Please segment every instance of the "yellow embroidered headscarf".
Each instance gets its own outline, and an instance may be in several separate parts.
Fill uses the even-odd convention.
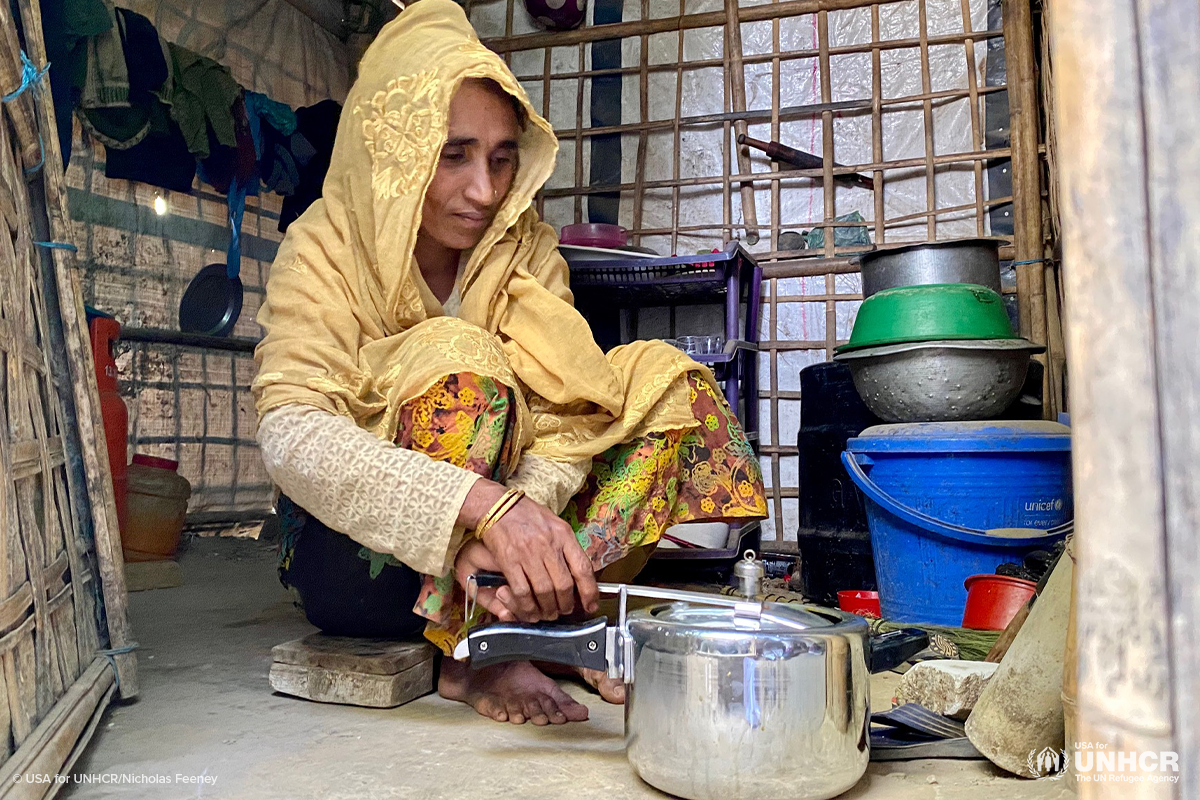
[[[267,333],[255,352],[260,372],[252,386],[259,416],[276,407],[297,402],[348,416],[388,441],[395,437],[399,407],[444,375],[466,370],[487,376],[518,390],[517,449],[560,460],[578,460],[645,432],[694,426],[683,375],[690,369],[704,369],[675,349],[658,342],[633,343],[605,354],[596,345],[586,322],[575,310],[553,228],[539,221],[530,201],[552,171],[558,147],[552,131],[502,60],[480,43],[461,9],[450,0],[419,0],[384,27],[365,55],[341,116],[323,195],[289,228],[270,273],[266,299],[257,318]],[[423,199],[447,137],[449,104],[458,86],[467,78],[490,78],[519,100],[529,117],[519,141],[519,166],[510,192],[463,270],[459,318],[448,318],[422,277],[413,256]]]

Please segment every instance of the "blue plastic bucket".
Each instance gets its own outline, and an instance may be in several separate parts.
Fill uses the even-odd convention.
[[[883,616],[890,621],[960,626],[965,605],[964,580],[972,574],[992,573],[1000,563],[1020,560],[1027,552],[1050,547],[1070,531],[1073,517],[1069,429],[1054,422],[1005,422],[921,423],[875,426],[848,442],[842,459],[851,478],[865,496]]]

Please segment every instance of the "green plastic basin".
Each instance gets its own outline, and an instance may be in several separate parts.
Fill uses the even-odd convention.
[[[838,352],[891,344],[945,340],[1016,339],[1001,295],[989,288],[981,285],[960,283],[902,287],[883,290],[866,299],[859,310],[850,340]]]

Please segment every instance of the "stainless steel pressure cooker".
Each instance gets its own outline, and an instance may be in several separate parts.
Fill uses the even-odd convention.
[[[618,624],[611,627],[603,617],[580,625],[544,624],[498,624],[474,630],[454,653],[477,667],[504,661],[534,659],[603,670],[626,681],[626,754],[639,777],[661,790],[691,800],[755,800],[784,797],[811,800],[833,797],[851,788],[864,774],[869,758],[869,673],[895,666],[924,647],[928,637],[916,629],[871,636],[863,618],[821,607],[757,602],[722,596],[644,587],[601,584],[601,591],[620,595]],[[625,614],[628,595],[675,601]]]

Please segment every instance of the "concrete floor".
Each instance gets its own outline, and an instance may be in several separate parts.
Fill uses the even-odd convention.
[[[180,588],[133,593],[131,615],[139,648],[140,696],[135,702],[110,708],[90,747],[71,772],[211,776],[216,782],[206,786],[171,782],[157,785],[103,784],[69,785],[60,796],[72,800],[99,798],[235,798],[242,800],[352,800],[396,798],[520,798],[526,800],[666,798],[633,775],[623,753],[622,712],[573,685],[567,690],[590,706],[592,718],[585,723],[545,728],[503,725],[483,719],[467,706],[428,696],[396,710],[374,710],[312,703],[272,693],[267,682],[271,646],[313,631],[274,577],[274,547],[263,542],[198,538],[180,560],[186,581]],[[1073,795],[1066,781],[1025,781],[1008,776],[985,762],[920,761],[872,765],[863,780],[843,798],[850,800],[1062,800]],[[880,675],[873,690],[875,708],[886,707],[896,678]]]

